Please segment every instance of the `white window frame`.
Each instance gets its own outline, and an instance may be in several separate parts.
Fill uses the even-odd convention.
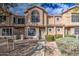
[[[77,27],[75,28],[74,29],[74,33],[75,35],[79,35],[79,31],[79,27]],[[77,29],[78,32],[76,32],[76,29]]]
[[[8,36],[12,36],[13,34],[13,28],[12,28],[8,27],[10,28],[2,28],[2,36]],[[4,30],[9,29],[9,35],[5,34],[8,32],[4,32],[4,35],[3,34],[3,29],[6,29]],[[12,35],[10,35],[10,30],[11,28],[12,34]]]
[[[32,27],[28,28],[27,33],[28,36],[36,36],[36,33],[35,33],[35,35],[28,35],[29,32],[28,33],[29,29],[31,29]],[[36,28],[34,28],[36,30]],[[37,32],[37,31],[36,32]]]

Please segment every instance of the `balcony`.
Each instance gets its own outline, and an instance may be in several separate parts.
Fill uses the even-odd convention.
[[[1,22],[0,25],[1,26],[9,26],[9,23],[5,22]]]
[[[26,24],[26,26],[30,26],[39,27],[44,27],[44,24],[38,23],[32,23],[30,22]]]
[[[20,27],[24,27],[26,25],[24,24],[12,24],[12,26]]]

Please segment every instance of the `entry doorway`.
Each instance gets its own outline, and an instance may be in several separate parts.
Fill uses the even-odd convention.
[[[45,29],[43,28],[41,29],[39,29],[39,39],[44,39],[45,35]]]
[[[21,39],[21,35],[24,35],[24,28],[15,28],[14,31],[14,35],[16,35],[16,39]]]

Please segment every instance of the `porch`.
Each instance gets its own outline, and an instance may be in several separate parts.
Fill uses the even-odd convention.
[[[25,30],[25,37],[27,37],[29,39],[34,39],[41,40],[45,40],[46,30],[46,28],[44,27],[26,27]]]

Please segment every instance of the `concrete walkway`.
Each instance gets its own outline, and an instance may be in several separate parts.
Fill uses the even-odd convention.
[[[6,42],[2,43],[0,43],[0,46],[2,46],[8,43]]]
[[[52,49],[52,56],[61,56],[61,52],[60,52],[56,43],[57,42],[46,42],[46,47],[50,47],[48,48]]]

